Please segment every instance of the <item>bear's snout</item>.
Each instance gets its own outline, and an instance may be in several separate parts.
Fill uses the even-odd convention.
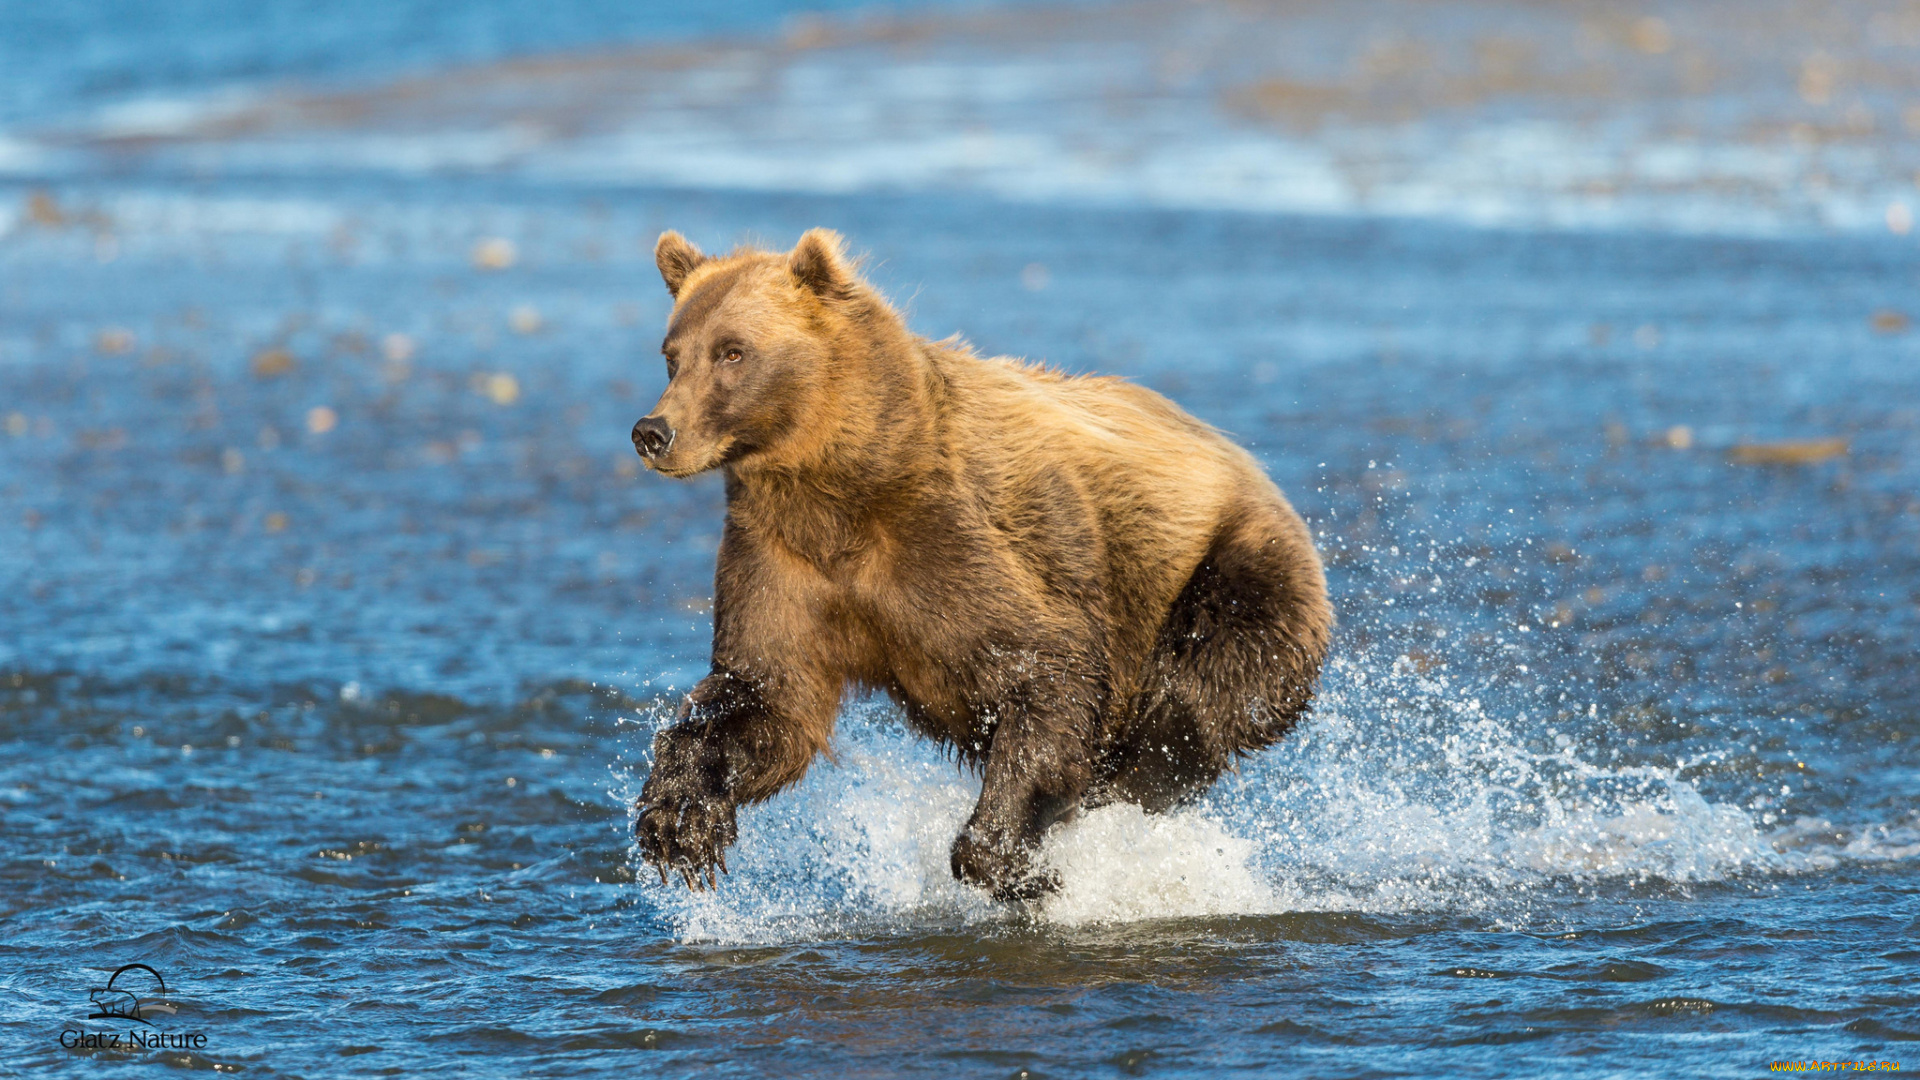
[[[632,440],[637,452],[643,457],[652,458],[666,451],[674,440],[675,432],[664,420],[656,416],[648,416],[637,421],[632,430]]]

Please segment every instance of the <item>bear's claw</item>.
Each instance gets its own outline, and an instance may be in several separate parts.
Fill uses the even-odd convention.
[[[636,804],[635,834],[643,859],[659,871],[664,885],[677,872],[691,890],[716,887],[718,874],[727,871],[723,850],[737,839],[735,816],[736,802],[727,784],[722,761],[698,729],[684,723],[658,733],[654,745],[654,763]],[[682,721],[691,708],[691,699],[682,705]]]
[[[735,807],[729,798],[710,795],[668,795],[650,800],[644,793],[639,803],[635,831],[643,859],[658,870],[665,885],[671,872],[679,873],[691,890],[716,887],[718,874],[728,872],[723,851],[736,840]]]

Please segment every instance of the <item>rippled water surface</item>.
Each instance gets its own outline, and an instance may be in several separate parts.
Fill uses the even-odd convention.
[[[476,173],[199,174],[153,163],[0,184],[0,539],[0,1021],[7,1070],[80,1077],[177,1064],[265,1075],[1438,1075],[1755,1075],[1775,1060],[1901,1060],[1920,1035],[1920,378],[1920,248],[1883,229],[1755,237],[1474,229],[1431,220],[1006,204],[970,194],[733,194]],[[921,332],[1143,381],[1250,445],[1314,525],[1343,625],[1314,722],[1176,815],[1100,810],[1048,838],[1064,889],[1037,910],[998,908],[948,880],[945,852],[978,787],[877,701],[848,706],[833,760],[743,820],[731,877],[703,896],[640,879],[628,830],[650,734],[704,667],[720,485],[639,475],[626,432],[663,386],[657,345],[667,306],[649,251],[668,225],[712,249],[752,236],[780,245],[819,224],[844,230]],[[133,961],[165,976],[155,1030],[207,1036],[188,1049],[62,1048],[63,1030],[128,1031],[88,1015],[90,990]]]

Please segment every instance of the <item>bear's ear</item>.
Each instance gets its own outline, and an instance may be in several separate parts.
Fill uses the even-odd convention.
[[[815,228],[806,232],[791,253],[789,263],[791,273],[798,284],[824,299],[839,300],[850,298],[855,289],[858,279],[844,254],[844,241],[838,233],[824,228]]]
[[[693,270],[707,261],[708,257],[676,231],[669,230],[661,234],[657,242],[655,253],[656,263],[669,293],[677,298],[686,279]]]

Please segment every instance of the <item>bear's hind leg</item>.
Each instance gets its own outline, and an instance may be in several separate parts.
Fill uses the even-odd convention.
[[[1128,801],[1158,813],[1203,793],[1239,753],[1266,746],[1289,732],[1307,712],[1330,637],[1332,618],[1321,571],[1302,523],[1290,514],[1250,513],[1223,528],[1175,601],[1150,653],[1125,725],[1098,765],[1096,789],[1088,802]]]
[[[957,880],[981,887],[1002,901],[1035,900],[1058,887],[1051,874],[1036,871],[1034,857],[1047,828],[1073,815],[1080,805],[1091,775],[1090,734],[1099,704],[1101,679],[1073,663],[1036,654],[1023,665],[1032,677],[1003,699],[982,769],[982,790],[976,808],[951,848],[951,869]]]

